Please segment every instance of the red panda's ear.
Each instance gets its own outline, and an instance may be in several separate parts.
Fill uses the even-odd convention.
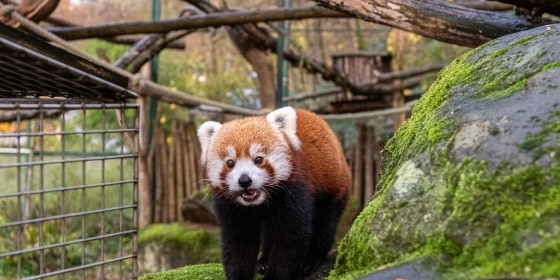
[[[222,124],[212,121],[207,121],[202,124],[198,129],[197,134],[201,148],[201,162],[204,166],[206,162],[206,157],[207,151],[212,139],[215,135],[218,130],[222,127]]]
[[[300,150],[301,144],[299,138],[296,134],[297,128],[297,115],[296,110],[292,107],[287,106],[276,110],[270,113],[266,117],[267,121],[274,127],[288,136],[290,143],[296,150]]]

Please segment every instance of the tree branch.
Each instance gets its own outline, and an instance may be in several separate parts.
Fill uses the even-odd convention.
[[[437,64],[429,66],[414,69],[388,73],[377,73],[373,81],[372,82],[354,86],[356,92],[352,93],[364,95],[384,94],[416,86],[421,81],[421,77],[416,77],[431,72],[438,71],[443,68],[446,64]],[[339,93],[344,89],[340,88],[333,88],[322,91],[313,93],[304,93],[288,96],[283,98],[283,101],[301,101],[305,99],[314,98]],[[384,84],[379,84],[379,83],[392,81],[398,79],[404,79],[401,83],[396,85]]]
[[[326,7],[355,16],[368,21],[382,24],[448,43],[471,47],[475,47],[495,38],[539,26],[540,25],[513,14],[488,11],[477,10],[438,0],[355,0],[351,1],[337,0],[312,0]],[[547,0],[551,2],[556,0]]]
[[[537,9],[541,12],[548,13],[553,15],[560,16],[560,1],[554,0],[488,0],[491,1],[497,1],[525,8],[529,10]]]
[[[164,33],[177,30],[192,29],[207,27],[215,27],[248,23],[253,23],[269,21],[290,20],[298,20],[312,18],[339,17],[349,17],[347,15],[327,9],[316,7],[308,7],[306,8],[280,9],[243,12],[235,11],[223,13],[219,13],[183,18],[167,20],[163,20],[158,22],[147,22],[143,21],[120,23],[86,27],[60,27],[48,28],[48,30],[62,38],[68,40],[109,37],[127,34],[135,34]]]
[[[429,66],[423,67],[407,70],[397,72],[381,73],[377,72],[372,82],[373,83],[385,82],[390,81],[397,79],[402,79],[425,74],[426,73],[439,71],[448,64],[436,64]]]
[[[509,11],[513,10],[513,6],[508,4],[500,3],[496,2],[480,1],[458,1],[453,3],[466,7],[478,10],[495,11]]]
[[[134,45],[145,37],[145,35],[121,35],[123,36],[105,37],[101,39],[114,43],[119,44]],[[51,16],[43,21],[59,27],[79,27],[83,28],[83,26],[62,18]],[[181,41],[175,41],[167,44],[166,48],[181,49],[185,49],[185,44]]]
[[[409,78],[403,79],[401,83],[394,84],[380,83],[379,84],[375,83],[371,83],[359,85],[355,86],[354,90],[351,92],[355,95],[369,96],[376,95],[388,94],[393,92],[402,90],[414,87],[420,84],[421,80],[421,77],[414,76]]]

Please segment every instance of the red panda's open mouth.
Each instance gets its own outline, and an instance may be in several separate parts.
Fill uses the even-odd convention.
[[[243,199],[249,202],[253,201],[257,198],[258,198],[260,194],[260,190],[256,189],[246,189],[245,191],[241,192],[241,195]]]

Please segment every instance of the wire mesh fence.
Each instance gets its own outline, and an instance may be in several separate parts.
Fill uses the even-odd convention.
[[[121,103],[116,104],[82,103],[77,100],[48,99],[20,100],[0,99],[0,279],[137,279],[137,180],[138,110],[137,105]]]

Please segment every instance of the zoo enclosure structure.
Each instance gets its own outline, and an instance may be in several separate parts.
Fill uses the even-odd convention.
[[[127,89],[127,78],[39,39],[0,24],[0,179],[0,275],[13,279],[137,279],[138,179],[137,161],[138,153],[138,107],[129,101],[137,96]]]

